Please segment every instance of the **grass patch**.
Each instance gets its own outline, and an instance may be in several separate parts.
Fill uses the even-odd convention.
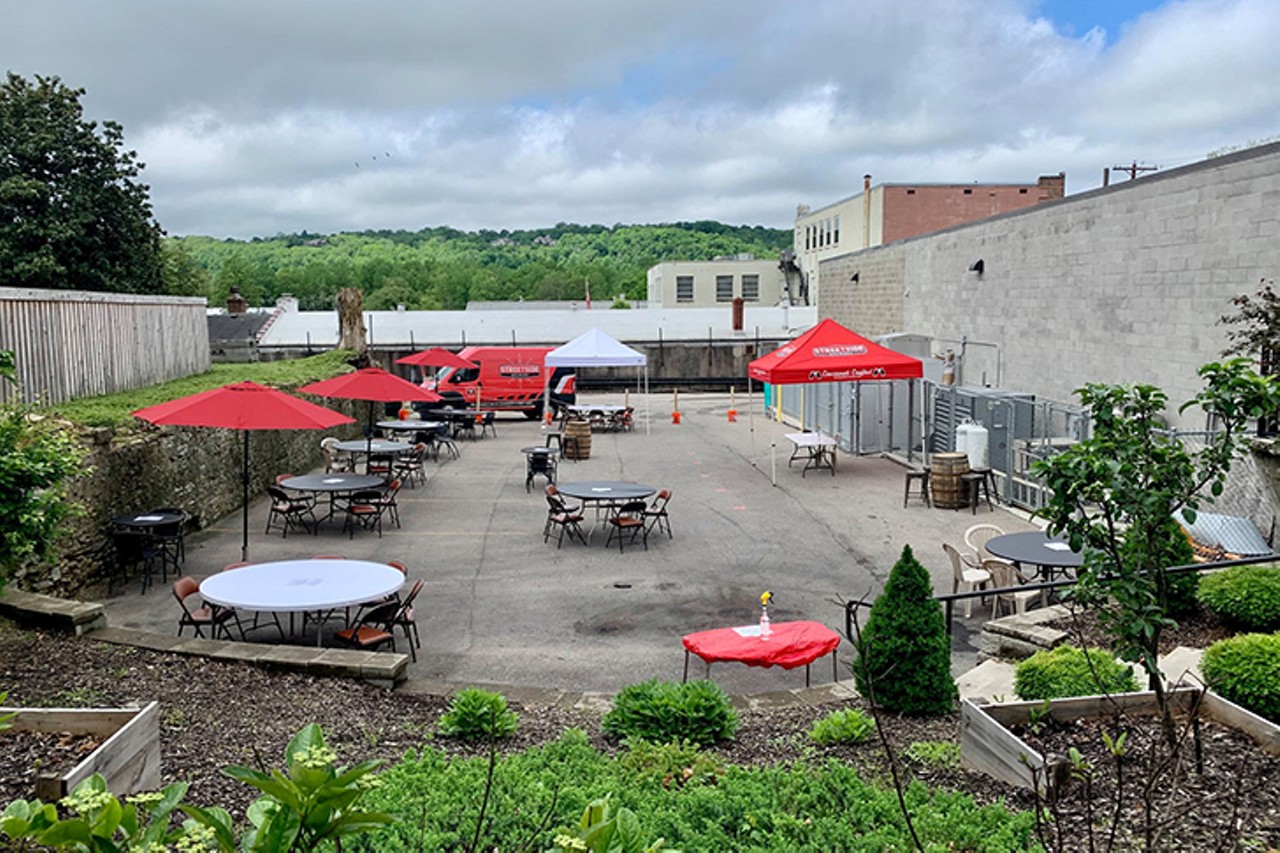
[[[120,427],[136,422],[131,413],[135,410],[241,381],[251,381],[264,385],[280,387],[295,387],[345,372],[349,367],[347,360],[353,355],[350,351],[334,350],[311,357],[270,362],[235,364],[215,364],[207,372],[133,390],[71,401],[48,407],[47,411],[79,425],[90,427]]]

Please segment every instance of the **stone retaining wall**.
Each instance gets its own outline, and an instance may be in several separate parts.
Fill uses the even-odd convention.
[[[82,438],[89,451],[84,473],[73,481],[70,495],[82,508],[82,514],[69,520],[59,543],[59,557],[53,564],[32,566],[17,571],[10,581],[19,588],[70,598],[91,596],[106,583],[114,559],[109,536],[112,518],[160,507],[179,507],[192,516],[191,529],[201,529],[241,507],[244,433],[230,430],[187,427],[154,427],[139,423],[126,429],[86,429]],[[323,431],[303,430],[261,430],[250,433],[249,500],[259,497],[278,474],[288,472],[303,473],[323,463],[318,441],[328,434],[350,439],[360,435],[360,426],[354,424]],[[367,413],[367,403],[333,400],[326,404],[363,421]]]

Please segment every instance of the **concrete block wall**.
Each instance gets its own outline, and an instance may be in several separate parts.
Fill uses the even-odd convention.
[[[907,254],[903,243],[843,256],[822,264],[823,287],[819,299],[819,315],[832,317],[865,336],[872,337],[887,333],[904,331],[904,292]],[[855,272],[858,276],[857,283],[850,280]]]
[[[1171,398],[1169,421],[1187,427],[1203,426],[1203,417],[1193,409],[1179,417],[1176,407],[1202,388],[1195,369],[1220,357],[1227,338],[1217,318],[1232,311],[1231,298],[1258,290],[1260,279],[1274,279],[1280,264],[1280,143],[1221,157],[979,222],[833,259],[822,264],[819,311],[859,331],[874,334],[884,319],[901,310],[901,331],[996,344],[969,348],[960,381],[970,383],[999,375],[1001,386],[1063,401],[1075,401],[1074,389],[1086,382],[1142,382],[1161,386]],[[877,296],[887,304],[872,306],[855,291],[868,280],[864,271],[856,285],[848,282],[851,271],[900,257],[905,263],[901,290],[895,294],[888,286]],[[985,263],[982,275],[969,270],[979,258]]]

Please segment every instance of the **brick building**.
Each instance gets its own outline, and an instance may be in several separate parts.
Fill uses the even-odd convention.
[[[813,211],[804,204],[797,208],[794,235],[795,260],[803,282],[811,288],[817,288],[819,262],[825,259],[983,219],[1063,197],[1065,190],[1065,174],[1040,177],[1035,184],[922,184],[894,183],[871,186],[871,175],[865,175],[863,192]],[[816,293],[810,293],[810,301],[816,301]]]

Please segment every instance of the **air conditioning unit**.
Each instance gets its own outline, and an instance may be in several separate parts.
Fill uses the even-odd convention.
[[[1014,470],[1013,450],[1015,441],[1030,439],[1034,434],[1035,398],[1033,394],[1002,389],[971,386],[934,386],[933,409],[933,427],[929,445],[931,453],[955,452],[957,428],[967,420],[980,424],[988,431],[988,465],[995,470],[1008,473]]]

